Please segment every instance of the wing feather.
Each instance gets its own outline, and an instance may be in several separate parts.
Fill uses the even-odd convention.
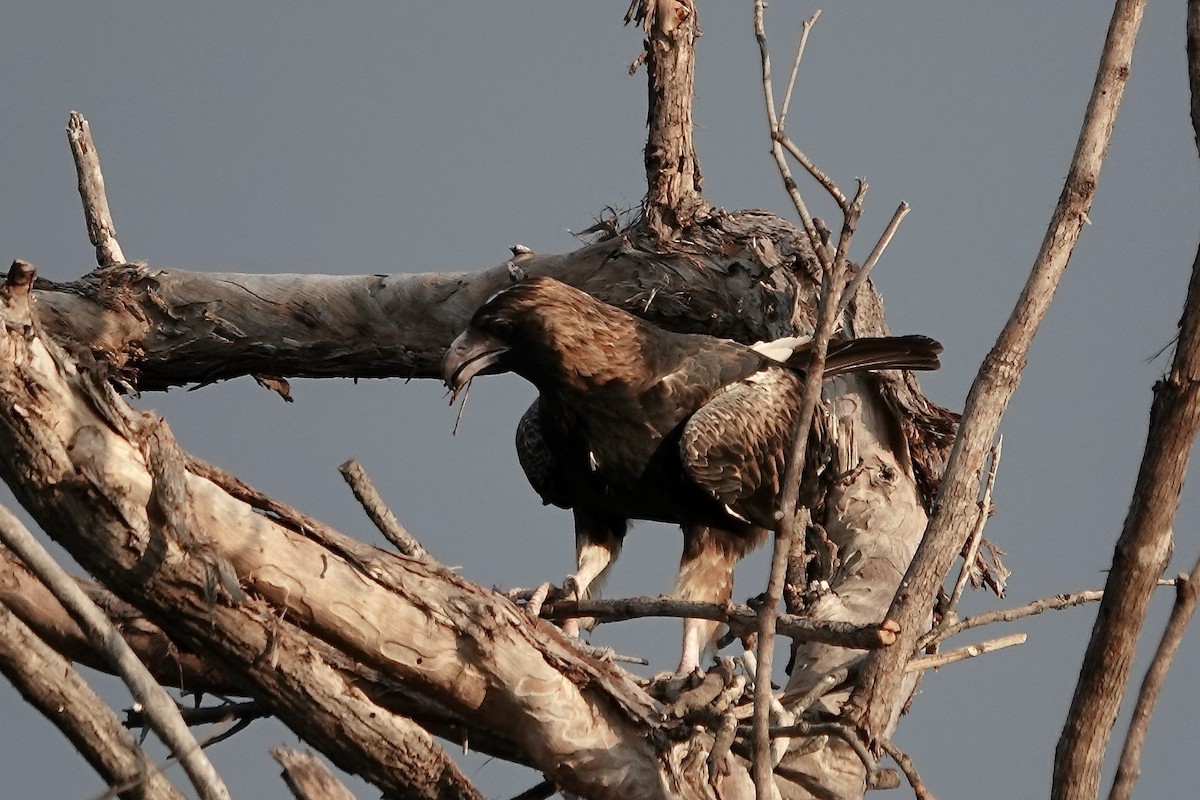
[[[515,442],[519,462],[531,486],[541,498],[544,504],[551,504],[564,508],[572,506],[568,490],[556,478],[560,473],[559,466],[543,435],[540,416],[540,398],[537,398],[522,416],[516,429]]]
[[[697,411],[684,426],[680,442],[681,461],[688,476],[715,500],[736,514],[762,527],[773,528],[775,507],[791,441],[802,383],[794,371],[780,368],[768,368],[728,387]]]

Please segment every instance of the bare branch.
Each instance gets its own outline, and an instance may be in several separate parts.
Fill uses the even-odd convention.
[[[1166,627],[1151,663],[1145,674],[1134,709],[1111,791],[1108,800],[1129,800],[1140,771],[1140,759],[1145,739],[1157,699],[1174,657],[1195,611],[1200,587],[1200,560],[1197,561],[1190,575],[1179,575],[1176,584],[1176,598]]]
[[[133,735],[126,729],[111,708],[91,689],[73,666],[34,634],[4,603],[0,601],[0,670],[32,705],[63,732],[76,748],[111,787],[137,787],[137,791],[119,790],[125,799],[161,798],[165,800],[182,800],[183,796],[166,778],[152,760],[142,751]]]
[[[884,740],[881,744],[882,749],[894,760],[904,774],[918,800],[936,800],[935,796],[923,783],[910,757],[890,740]]]
[[[769,729],[770,738],[830,735],[835,736],[848,744],[860,758],[867,771],[869,784],[874,774],[878,772],[878,763],[860,737],[853,729],[843,723],[829,722],[811,723],[802,721],[791,725],[774,727]]]
[[[79,112],[71,111],[69,119],[67,133],[78,176],[78,186],[83,206],[90,241],[95,246],[97,261],[101,268],[125,263],[126,259],[119,245],[107,198],[97,150],[93,141],[88,121]]]
[[[839,307],[839,316],[844,313],[861,287],[866,281],[884,251],[890,242],[903,219],[909,213],[910,207],[907,202],[901,202],[894,213],[886,228],[867,259],[859,268],[850,281],[841,300]]]
[[[1055,800],[1080,800],[1097,797],[1106,749],[1125,694],[1140,633],[1146,617],[1155,584],[1168,563],[1172,547],[1172,532],[1187,464],[1200,423],[1200,401],[1196,391],[1200,378],[1200,252],[1197,253],[1187,291],[1174,358],[1169,373],[1155,385],[1146,443],[1130,506],[1113,554],[1113,560],[1068,715],[1055,754],[1051,797]],[[1200,136],[1200,56],[1196,48],[1196,35],[1200,30],[1200,15],[1194,2],[1188,6],[1188,56],[1192,93],[1193,122]],[[1130,47],[1144,8],[1144,2],[1123,0],[1117,4],[1108,49],[1117,50],[1121,27],[1125,30],[1122,43]],[[1117,74],[1115,90],[1118,96],[1129,67],[1129,51],[1123,47],[1100,66]]]
[[[985,525],[992,512],[991,497],[1002,452],[1003,436],[997,439],[990,452],[990,464],[981,498],[978,504],[979,510],[976,522],[969,539],[966,553],[963,558],[963,564],[946,607],[943,618],[944,623],[956,618],[957,607],[975,564]]]
[[[759,797],[768,797],[774,789],[770,751],[770,738],[767,734],[774,650],[775,623],[782,597],[788,558],[793,542],[803,536],[810,519],[809,509],[798,507],[801,480],[804,473],[809,439],[816,406],[821,392],[828,344],[838,324],[837,310],[846,284],[847,254],[854,230],[860,216],[867,185],[860,181],[858,191],[844,219],[840,239],[833,263],[822,275],[822,287],[811,353],[798,410],[792,445],[782,483],[776,533],[765,599],[759,613],[754,705],[754,771],[755,787]]]
[[[826,190],[837,204],[844,214],[849,210],[849,202],[845,196],[830,177],[822,170],[789,138],[781,132],[777,134],[777,140],[782,148],[800,163],[810,175],[815,180]]]
[[[785,92],[784,99],[779,115],[778,127],[781,131],[784,127],[787,114],[793,94],[796,79],[799,67],[802,60],[809,34],[822,13],[820,9],[816,9],[813,14],[802,23],[802,30],[787,87]]]
[[[572,618],[593,617],[599,622],[615,622],[647,617],[670,617],[708,619],[724,622],[736,630],[751,631],[758,622],[759,615],[748,606],[683,600],[667,597],[635,597],[618,599],[587,599],[579,601],[560,600],[545,604],[541,610],[541,616],[557,620]],[[872,649],[889,646],[895,639],[895,631],[883,625],[858,625],[842,622],[813,620],[790,614],[780,614],[776,620],[775,632],[798,641],[818,641],[854,649]]]
[[[780,129],[774,100],[769,53],[767,45],[763,18],[765,5],[764,0],[756,0],[754,8],[754,25],[756,38],[759,46],[762,80],[769,130],[771,138],[771,152],[779,170],[786,190],[796,209],[811,246],[819,259],[824,269],[828,269],[832,261],[832,257],[809,212],[788,165],[778,136]]]
[[[351,459],[342,464],[338,469],[369,517],[383,536],[405,555],[424,560],[431,558],[423,546],[409,533],[382,499],[370,478],[357,460]]]
[[[991,624],[1009,622],[1040,614],[1046,611],[1067,609],[1091,602],[1098,602],[1103,598],[1104,592],[1100,590],[1086,590],[1078,592],[1042,598],[1021,606],[978,614],[962,620],[939,631],[931,631],[918,640],[916,651],[920,651],[931,645],[971,629]],[[1157,583],[1157,587],[1176,586],[1176,580],[1161,579]]]
[[[972,616],[940,630],[929,632],[918,641],[916,651],[920,651],[931,645],[973,628],[995,623],[1012,621],[1039,614],[1049,610],[1059,610],[1074,607],[1085,603],[1100,601],[1104,592],[1097,590],[1087,590],[1071,594],[1043,598],[1015,608],[987,612]]]
[[[871,739],[883,739],[902,698],[899,689],[906,674],[904,663],[912,653],[933,599],[963,545],[962,532],[973,520],[984,456],[994,439],[999,421],[1016,387],[1032,338],[1048,307],[1082,227],[1096,187],[1103,158],[1127,77],[1133,41],[1141,15],[1140,0],[1122,0],[1114,17],[1096,83],[1064,189],[1030,275],[1014,309],[973,383],[927,531],[887,615],[901,627],[898,646],[866,655],[861,679],[845,710],[849,721],[864,728]]]
[[[820,678],[814,685],[801,695],[794,696],[786,692],[780,697],[780,703],[798,715],[806,711],[825,695],[846,680],[850,671],[844,667],[827,673]]]
[[[70,612],[98,649],[105,653],[119,672],[137,703],[143,707],[154,730],[180,761],[201,798],[205,800],[229,800],[229,794],[220,777],[179,715],[175,702],[152,677],[107,618],[91,601],[15,516],[6,508],[0,505],[0,538],[6,546],[19,556]]]
[[[270,752],[272,756],[283,768],[282,777],[297,800],[355,800],[354,796],[323,762],[313,754],[285,748],[272,748]]]
[[[936,668],[961,661],[998,650],[1025,643],[1027,636],[1023,633],[1018,633],[936,654],[912,658],[907,662],[906,670],[912,672]]]

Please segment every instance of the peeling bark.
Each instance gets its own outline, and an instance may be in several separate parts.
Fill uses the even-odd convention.
[[[812,325],[804,310],[815,307],[811,251],[788,223],[762,211],[712,216],[666,250],[634,232],[609,238],[564,255],[521,255],[483,272],[345,276],[220,274],[157,269],[135,264],[97,270],[77,281],[60,285],[37,281],[38,317],[47,332],[67,348],[85,348],[113,367],[117,378],[142,392],[256,374],[280,377],[439,377],[441,360],[450,341],[464,328],[475,308],[500,288],[527,276],[550,275],[668,328],[706,332],[743,341],[775,338]]]
[[[387,791],[419,791],[427,797],[473,797],[464,778],[439,750],[409,748],[407,740],[428,734],[355,691],[312,644],[322,642],[495,731],[504,733],[557,784],[592,797],[706,796],[705,784],[682,766],[693,745],[671,745],[658,733],[659,707],[619,670],[580,655],[552,625],[530,619],[506,600],[444,570],[362,545],[318,525],[263,514],[181,460],[171,461],[174,444],[164,424],[129,408],[97,376],[38,335],[28,296],[6,291],[0,358],[0,442],[12,457],[0,470],[38,522],[91,572],[140,608],[175,640],[212,654],[251,683],[256,698],[345,769],[362,774]]]

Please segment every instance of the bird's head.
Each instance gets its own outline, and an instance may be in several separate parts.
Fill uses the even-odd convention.
[[[549,277],[536,277],[500,290],[475,312],[466,330],[454,340],[443,362],[443,377],[451,393],[458,394],[475,375],[513,371],[540,387],[552,384],[563,386],[578,382],[581,375],[594,374],[603,366],[603,353],[623,338],[628,339],[632,316],[601,302],[581,291]]]

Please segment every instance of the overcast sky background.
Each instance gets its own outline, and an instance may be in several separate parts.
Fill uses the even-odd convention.
[[[511,243],[562,253],[606,206],[635,207],[644,192],[645,75],[627,76],[642,36],[620,24],[626,3],[527,1],[501,3],[9,3],[0,14],[0,259],[29,259],[47,279],[70,280],[94,268],[63,128],[73,108],[91,121],[124,254],[155,266],[201,270],[351,274],[482,269],[504,261]],[[1081,0],[1005,2],[831,3],[812,34],[789,119],[791,136],[846,189],[858,175],[871,183],[856,255],[861,260],[901,199],[914,208],[875,273],[894,331],[927,333],[945,343],[944,370],[920,379],[931,399],[959,410],[976,370],[1012,306],[1040,244],[1070,160],[1112,5]],[[1188,116],[1183,3],[1152,3],[1143,25],[1124,102],[1090,218],[1002,428],[1005,444],[988,537],[1009,553],[1010,597],[967,597],[967,613],[1016,605],[1047,595],[1102,586],[1142,452],[1152,385],[1163,372],[1197,245],[1197,158]],[[511,432],[534,392],[508,375],[477,382],[458,437],[441,387],[432,382],[295,381],[292,406],[247,380],[140,400],[166,417],[185,448],[364,541],[379,541],[335,470],[347,457],[361,460],[402,521],[441,559],[483,585],[528,586],[567,574],[573,559],[570,513],[541,506],[516,465]],[[928,674],[895,737],[939,797],[1045,797],[1053,754],[1095,612],[1094,605],[968,634],[953,646],[1022,629],[1028,644]],[[708,200],[727,209],[762,208],[793,216],[769,155],[749,1],[701,0],[696,109],[697,141]],[[0,685],[0,796],[93,797],[103,786],[61,736],[6,684]],[[1178,656],[1150,731],[1139,797],[1195,797],[1198,644],[1194,630]],[[297,741],[277,724],[259,723],[211,751],[235,797],[286,798],[266,748]],[[605,590],[613,596],[665,593],[672,583],[682,538],[668,526],[636,526]],[[594,640],[649,657],[655,672],[675,665],[678,622],[645,620],[602,629]],[[767,15],[777,75],[786,75],[801,21],[815,5],[775,0]],[[489,797],[510,797],[540,780],[534,773],[472,756],[465,768]],[[1188,486],[1177,525],[1174,573],[1189,569],[1199,550],[1197,492]],[[1135,674],[1135,687],[1171,606],[1169,589],[1155,602]],[[738,600],[761,590],[765,559],[761,553],[739,573]],[[837,217],[812,184],[802,185],[810,204],[831,221]],[[1119,751],[1127,713],[1109,750]],[[364,799],[378,793],[352,782]]]

